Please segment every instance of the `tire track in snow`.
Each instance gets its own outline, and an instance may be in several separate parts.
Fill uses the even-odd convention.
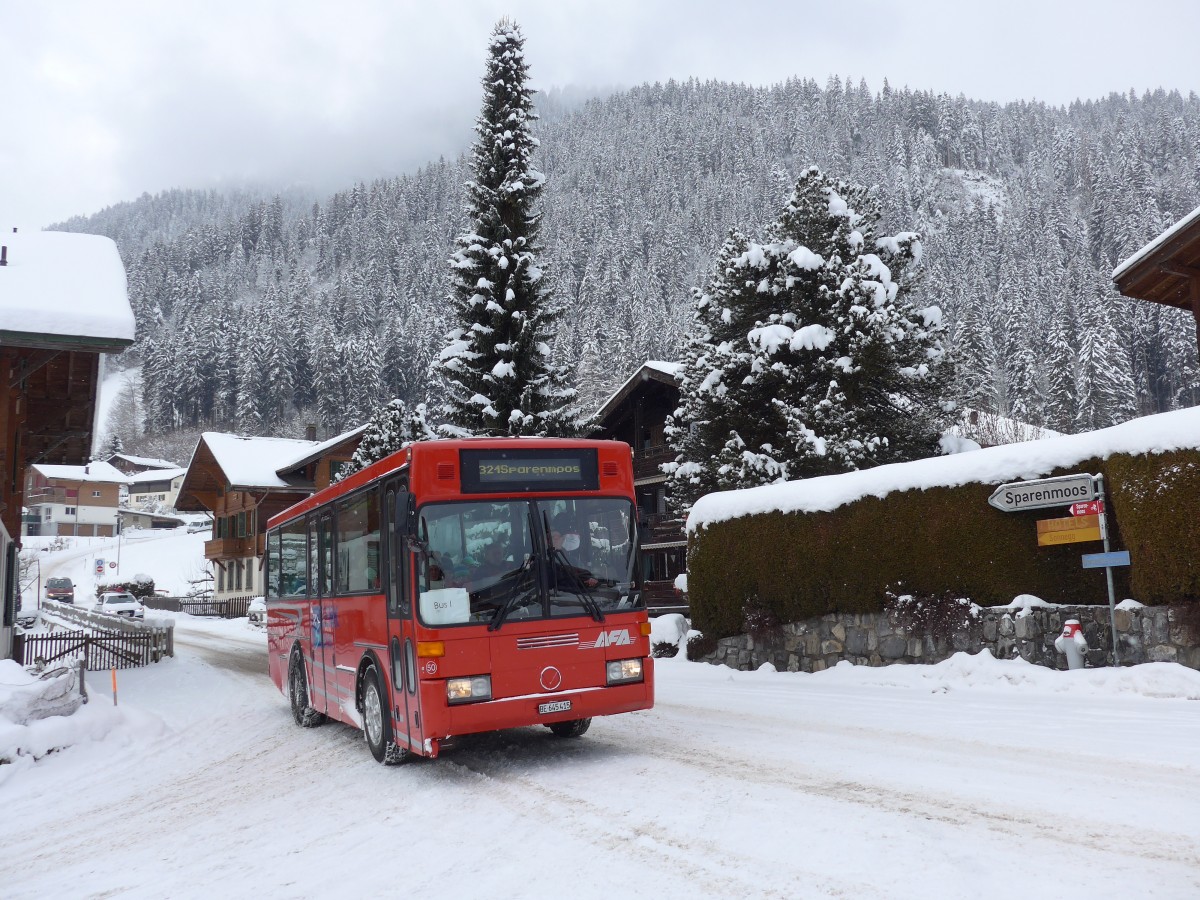
[[[1098,832],[1097,824],[1063,813],[1055,813],[1053,819],[993,802],[990,809],[952,795],[938,792],[913,793],[880,784],[825,777],[806,769],[800,762],[786,766],[769,764],[754,756],[702,755],[684,741],[668,742],[660,730],[638,737],[638,746],[649,754],[714,777],[757,784],[840,802],[847,802],[880,811],[942,823],[957,828],[981,826],[1025,841],[1051,841],[1104,854],[1133,855],[1149,861],[1174,863],[1200,870],[1200,844],[1178,833],[1143,828],[1111,835]]]
[[[779,872],[779,861],[745,855],[696,831],[672,829],[644,818],[630,826],[626,815],[578,793],[550,786],[532,777],[512,772],[510,762],[488,762],[484,754],[451,751],[433,763],[448,777],[478,784],[487,790],[482,796],[499,803],[515,813],[548,824],[555,821],[564,834],[589,835],[601,849],[624,861],[635,860],[646,867],[661,869],[667,862],[673,873],[691,883],[690,896],[749,896],[784,899],[819,896],[855,898],[884,896],[870,883],[831,879],[827,871],[805,866],[796,859],[790,872]],[[771,866],[772,888],[762,884],[762,873]],[[581,787],[593,786],[591,782],[582,781]],[[522,750],[530,750],[532,745],[522,744]],[[605,742],[593,740],[593,744],[604,746]]]

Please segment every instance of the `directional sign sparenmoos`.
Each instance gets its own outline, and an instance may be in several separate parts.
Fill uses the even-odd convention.
[[[1077,502],[1094,500],[1098,497],[1093,476],[1085,473],[1052,478],[1010,483],[999,486],[989,498],[988,503],[1001,511],[1012,512],[1070,505]]]

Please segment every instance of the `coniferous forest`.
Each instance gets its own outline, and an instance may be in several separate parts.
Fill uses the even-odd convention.
[[[1194,324],[1189,314],[1120,298],[1110,280],[1115,265],[1200,203],[1200,97],[1161,90],[1051,107],[1037,102],[991,103],[834,79],[823,86],[802,78],[768,88],[697,81],[647,85],[570,108],[544,103],[534,163],[548,177],[539,199],[541,256],[546,284],[564,310],[551,346],[554,363],[570,367],[582,411],[593,410],[646,359],[680,359],[692,316],[691,288],[703,283],[731,229],[761,233],[809,166],[869,187],[882,213],[880,232],[917,229],[924,249],[915,303],[943,308],[953,396],[968,406],[1063,431],[1091,430],[1136,416],[1200,403]],[[54,227],[114,237],[126,263],[139,340],[116,364],[142,366],[144,424],[150,436],[200,428],[295,436],[311,421],[329,435],[360,423],[392,398],[439,407],[429,374],[450,332],[451,256],[464,226],[469,167],[466,158],[434,161],[416,174],[354,185],[332,196],[175,190],[121,204]]]

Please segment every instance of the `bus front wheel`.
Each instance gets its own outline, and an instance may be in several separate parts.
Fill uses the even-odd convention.
[[[298,648],[291,655],[288,680],[290,705],[295,722],[302,727],[314,727],[323,723],[326,718],[311,705],[304,664]]]
[[[364,735],[369,748],[374,758],[383,765],[396,765],[406,760],[410,751],[406,748],[401,748],[394,742],[386,696],[383,691],[376,667],[372,666],[365,672],[363,687],[363,705],[362,714]]]
[[[589,729],[591,722],[591,718],[585,718],[583,719],[574,720],[552,723],[547,726],[555,736],[562,738],[573,738],[582,736]]]

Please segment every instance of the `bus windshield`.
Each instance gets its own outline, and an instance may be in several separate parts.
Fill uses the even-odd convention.
[[[510,620],[587,615],[601,619],[606,612],[641,608],[641,598],[637,586],[633,506],[628,500],[616,498],[563,498],[551,500],[505,500],[435,504],[422,507],[419,516],[420,539],[428,545],[419,569],[420,616],[427,625],[489,623],[495,628]]]

